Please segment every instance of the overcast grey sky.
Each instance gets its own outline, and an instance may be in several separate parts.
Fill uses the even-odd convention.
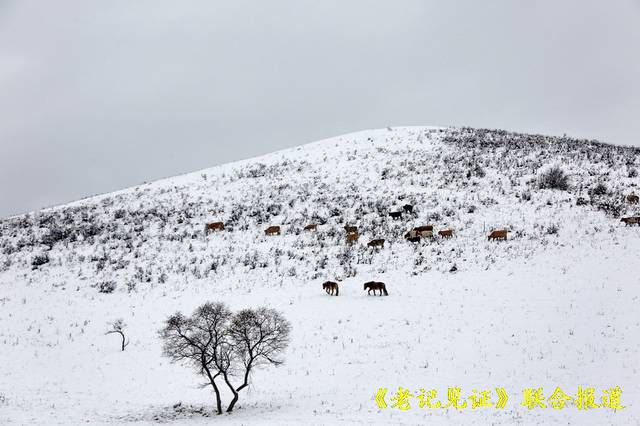
[[[410,1],[280,0],[178,1],[0,0],[0,216],[23,212],[264,153],[364,128],[406,125],[467,125],[594,138],[613,143],[640,146],[640,0],[600,1],[569,0],[557,1]]]

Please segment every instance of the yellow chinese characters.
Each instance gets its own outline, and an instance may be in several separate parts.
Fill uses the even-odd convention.
[[[380,409],[391,408],[406,411],[412,408],[412,398],[417,398],[417,407],[429,409],[456,409],[460,410],[469,408],[474,410],[480,408],[486,408],[501,409],[505,408],[508,400],[508,394],[504,388],[496,388],[497,401],[492,400],[492,390],[480,390],[473,389],[471,395],[465,398],[460,387],[449,387],[447,390],[447,401],[444,403],[438,399],[438,391],[435,389],[428,389],[422,388],[415,394],[408,389],[400,386],[397,391],[389,397],[390,406],[387,402],[386,397],[389,389],[380,387],[374,397],[376,405]]]
[[[379,409],[395,409],[406,411],[416,407],[422,409],[452,409],[459,410],[472,409],[504,409],[509,399],[509,395],[504,387],[495,387],[495,393],[489,389],[480,390],[472,389],[470,395],[465,395],[460,387],[453,386],[447,388],[446,401],[440,400],[438,396],[438,390],[422,388],[413,394],[409,388],[400,387],[388,399],[389,405],[386,400],[388,388],[379,388],[374,398],[376,404]],[[556,410],[561,410],[571,406],[581,410],[604,408],[618,410],[626,408],[622,404],[622,389],[618,386],[603,390],[599,403],[597,401],[595,388],[579,386],[575,395],[568,394],[558,386],[546,397],[543,387],[523,388],[522,393],[522,400],[519,405],[529,410],[550,408]]]
[[[595,388],[579,386],[576,395],[572,396],[564,392],[560,387],[556,387],[552,394],[545,400],[543,393],[543,388],[525,388],[523,391],[523,400],[521,405],[528,408],[530,410],[538,408],[547,408],[548,406],[556,410],[562,410],[568,405],[572,405],[581,410],[600,408],[608,408],[614,410],[618,410],[626,408],[621,403],[622,389],[618,386],[603,390],[603,395],[601,398],[601,404],[596,404]]]

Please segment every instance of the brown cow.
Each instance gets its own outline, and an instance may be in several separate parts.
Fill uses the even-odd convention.
[[[224,223],[222,222],[214,222],[210,223],[207,223],[205,226],[205,231],[209,231],[224,230]]]
[[[327,281],[322,285],[323,289],[328,293],[326,294],[338,296],[339,294],[339,288],[337,282]]]
[[[507,240],[507,233],[508,231],[504,229],[500,229],[502,230],[496,230],[492,231],[488,237],[488,240]]]
[[[384,247],[384,244],[385,240],[383,239],[373,239],[375,240],[371,240],[367,245],[369,247]]]
[[[621,219],[621,222],[623,222],[628,226],[636,224],[639,224],[640,226],[640,216],[633,216],[629,217],[625,217]]]
[[[357,241],[359,237],[359,236],[357,232],[350,232],[352,233],[348,233],[346,237],[348,243],[353,243]]]
[[[265,234],[269,236],[274,235],[280,235],[281,230],[280,227],[281,226],[270,226],[265,230]]]
[[[626,199],[629,204],[638,204],[640,200],[640,198],[639,196],[634,194],[631,194],[627,196]]]
[[[398,219],[402,217],[403,212],[401,211],[397,211],[395,212],[390,212],[389,214],[393,220]]]
[[[438,233],[441,237],[446,238],[451,238],[453,235],[453,230],[451,229],[446,229],[444,230],[440,230]]]
[[[357,233],[358,231],[357,227],[355,226],[345,225],[344,228],[347,234],[352,233]]]
[[[380,292],[380,297],[384,293],[385,296],[388,296],[388,293],[386,289],[386,285],[381,282],[377,282],[371,281],[364,284],[364,290],[368,290],[368,294],[369,296],[372,290],[373,290],[375,297],[376,291],[377,290],[381,291]]]
[[[317,224],[310,224],[304,227],[305,232],[306,231],[310,231],[318,229],[317,228]]]

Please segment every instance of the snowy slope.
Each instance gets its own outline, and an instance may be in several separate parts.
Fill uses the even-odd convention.
[[[486,130],[409,127],[360,132],[107,194],[0,221],[0,422],[14,424],[62,424],[172,421],[176,424],[358,424],[638,424],[640,338],[638,252],[640,248],[640,227],[624,227],[619,216],[638,214],[638,206],[625,203],[624,196],[639,189],[640,150],[585,141]],[[223,300],[234,309],[265,304],[280,309],[293,325],[293,339],[282,367],[257,371],[250,391],[241,396],[237,412],[212,419],[213,395],[190,370],[162,359],[157,331],[166,317],[177,310],[188,313],[205,300]],[[411,410],[378,409],[373,398],[379,387],[389,387],[387,402],[400,385],[417,394],[420,388],[437,389],[444,403],[448,387],[461,387],[466,398],[476,389],[507,388],[510,398],[506,409],[419,409],[414,398]],[[556,386],[574,395],[578,386],[594,386],[598,391],[620,385],[624,410],[528,409],[520,405],[523,387],[543,387],[549,397]],[[456,238],[411,244],[402,237],[412,226],[427,224],[456,230]],[[568,191],[538,189],[537,178],[549,165],[559,164],[571,177]],[[132,343],[120,353],[116,336],[104,334],[108,321],[123,317]],[[361,284],[372,279],[386,282],[390,297],[367,297]],[[328,297],[320,287],[324,279],[340,280],[341,297]],[[358,225],[362,237],[356,245],[346,245],[343,225]],[[510,230],[508,242],[487,242],[488,231],[503,227]],[[394,221],[387,214],[409,202],[417,212]],[[226,231],[205,234],[204,223],[223,219]],[[284,235],[268,237],[263,232],[268,225],[282,225]],[[386,238],[385,248],[375,251],[365,245],[372,238]],[[112,294],[98,291],[104,283],[116,284]],[[302,232],[307,223],[320,223],[317,232]]]

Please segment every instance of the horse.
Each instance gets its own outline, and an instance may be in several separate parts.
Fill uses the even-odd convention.
[[[345,225],[344,228],[347,234],[353,233],[357,233],[358,231],[357,227],[355,226]]]
[[[394,218],[394,220],[402,217],[403,212],[401,211],[397,211],[393,212],[390,212],[389,215],[390,215],[393,220]]]
[[[407,239],[418,237],[419,237],[418,233],[414,230],[411,230],[404,234],[404,238]]]
[[[419,236],[424,237],[432,237],[433,235],[433,225],[422,225],[424,226],[419,226],[414,228],[413,231],[414,232]]]
[[[507,240],[507,233],[508,231],[504,229],[500,229],[502,230],[496,230],[492,231],[488,237],[488,240]]]
[[[640,216],[633,216],[629,217],[625,217],[621,219],[621,222],[624,222],[626,226],[628,226],[636,224],[640,225]]]
[[[326,282],[322,284],[323,289],[328,293],[326,294],[338,296],[339,294],[339,288],[337,282],[327,281]]]
[[[404,212],[409,213],[413,213],[413,206],[409,204],[407,204],[402,207]]]
[[[224,223],[222,222],[213,222],[209,223],[206,223],[205,226],[205,232],[219,230],[224,230]]]
[[[359,237],[359,236],[357,232],[350,232],[352,233],[348,233],[346,237],[348,243],[352,243],[357,241]]]
[[[276,235],[274,234],[280,235],[281,230],[280,227],[281,226],[270,226],[265,230],[265,234],[269,236],[272,235]]]
[[[364,284],[364,290],[368,290],[368,295],[370,295],[372,289],[374,293],[374,297],[376,294],[376,290],[380,291],[380,297],[384,293],[385,296],[388,296],[388,293],[386,289],[386,285],[381,282],[377,282],[371,281]]]
[[[626,199],[629,204],[638,204],[640,200],[640,198],[639,196],[634,194],[631,194],[627,196]]]
[[[317,229],[317,224],[310,224],[304,227],[305,232],[306,231],[312,231]]]
[[[440,230],[438,233],[441,237],[446,238],[451,238],[453,235],[453,230],[451,229],[446,229],[444,230]]]
[[[384,247],[384,244],[385,240],[383,239],[373,239],[375,240],[371,240],[367,245],[369,247]]]

